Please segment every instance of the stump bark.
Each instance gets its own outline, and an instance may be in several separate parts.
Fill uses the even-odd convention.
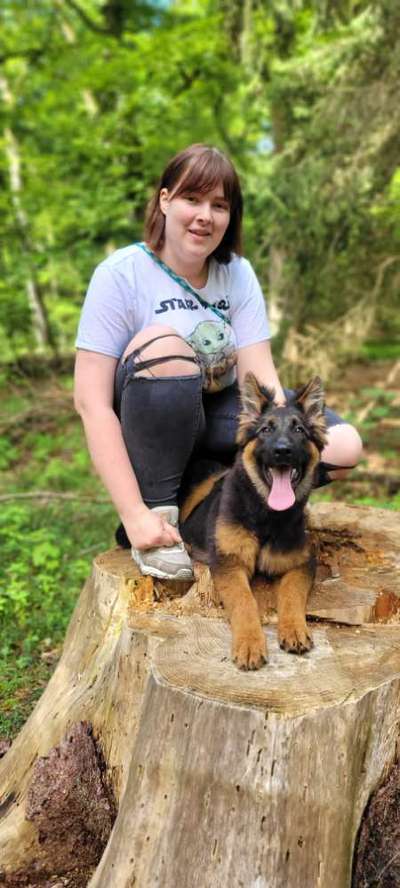
[[[318,546],[318,575],[307,611],[313,622],[314,649],[302,658],[287,654],[278,649],[272,596],[260,601],[270,653],[268,664],[258,672],[242,673],[230,661],[230,631],[204,571],[199,569],[195,585],[164,585],[139,575],[127,552],[117,549],[97,557],[70,624],[60,662],[39,703],[0,764],[0,885],[59,885],[126,888],[130,886],[178,888],[344,888],[351,885],[354,844],[368,800],[394,761],[399,733],[400,703],[400,542],[398,513],[331,503],[312,506],[309,526]],[[61,792],[74,806],[90,804],[80,835],[66,853],[65,818],[59,816]],[[63,773],[73,774],[63,789],[59,761],[74,758],[74,741],[84,764],[80,770],[68,764]],[[99,773],[88,780],[89,761],[98,762]],[[95,750],[88,747],[87,733],[92,736]]]

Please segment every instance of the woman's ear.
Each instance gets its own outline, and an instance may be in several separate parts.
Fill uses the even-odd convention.
[[[169,197],[169,193],[167,188],[163,188],[160,190],[159,199],[159,205],[162,213],[165,215],[167,210],[168,203]]]

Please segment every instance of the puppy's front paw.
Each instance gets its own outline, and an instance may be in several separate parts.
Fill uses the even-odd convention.
[[[281,624],[278,628],[278,634],[280,647],[288,653],[303,654],[310,650],[313,646],[313,642],[311,633],[305,621],[293,622],[289,621]]]
[[[256,670],[262,667],[267,661],[267,648],[264,634],[260,628],[261,631],[244,633],[239,635],[233,640],[232,659],[241,670]]]

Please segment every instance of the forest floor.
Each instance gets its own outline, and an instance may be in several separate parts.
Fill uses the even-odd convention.
[[[113,533],[117,522],[115,513],[103,488],[91,469],[80,422],[73,409],[71,373],[36,375],[4,371],[0,376],[0,393],[2,408],[0,415],[0,465],[3,481],[1,494],[0,535],[2,562],[0,569],[0,614],[3,630],[0,642],[0,756],[21,727],[43,690],[58,660],[66,627],[81,587],[89,573],[93,556],[114,544]],[[313,500],[334,500],[400,510],[400,359],[374,360],[368,358],[349,365],[338,373],[337,384],[327,387],[327,403],[360,429],[365,445],[365,457],[349,481],[337,482],[313,494]]]
[[[400,359],[389,361],[360,361],[344,368],[340,375],[340,384],[336,387],[329,387],[327,393],[327,404],[358,428],[364,443],[364,457],[361,463],[351,474],[348,481],[337,482],[329,488],[329,493],[325,498],[367,504],[400,510]]]

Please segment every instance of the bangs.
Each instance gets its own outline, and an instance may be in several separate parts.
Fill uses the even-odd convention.
[[[182,165],[181,176],[177,169],[178,179],[176,186],[171,189],[173,196],[177,196],[185,192],[191,191],[206,194],[222,184],[224,196],[231,206],[237,189],[237,176],[229,161],[216,149],[202,146],[198,154]]]

